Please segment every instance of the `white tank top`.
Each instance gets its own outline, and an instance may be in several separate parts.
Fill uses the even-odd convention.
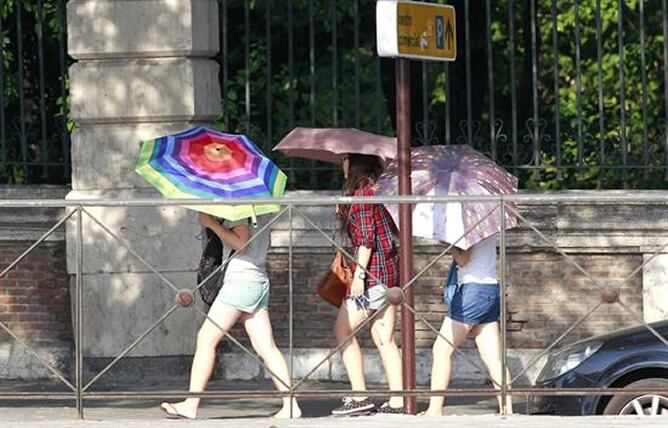
[[[493,236],[488,238],[473,246],[470,261],[464,266],[458,266],[458,284],[474,283],[489,284],[493,284],[498,283],[496,272],[496,245],[497,237]]]

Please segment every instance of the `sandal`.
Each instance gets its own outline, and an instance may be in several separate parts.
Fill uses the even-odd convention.
[[[196,418],[191,417],[181,414],[173,404],[167,402],[163,402],[160,406],[161,410],[167,414],[168,419],[183,419],[192,420]]]

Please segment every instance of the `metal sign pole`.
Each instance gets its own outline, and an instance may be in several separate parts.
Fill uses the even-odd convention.
[[[397,58],[396,63],[396,105],[399,176],[399,195],[411,195],[412,191],[411,178],[411,119],[410,96],[410,70],[409,59]],[[412,391],[415,387],[415,321],[414,314],[410,311],[402,309],[401,314],[401,336],[402,362],[404,389]],[[412,227],[412,204],[400,204],[399,212],[400,218],[400,281],[402,285],[408,283],[413,276]],[[404,396],[405,414],[416,414],[416,396]],[[404,304],[414,307],[414,300],[413,287],[408,287],[405,291],[405,297]]]

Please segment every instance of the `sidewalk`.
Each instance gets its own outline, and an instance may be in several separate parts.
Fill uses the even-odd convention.
[[[450,398],[445,409],[446,416],[438,418],[396,415],[379,415],[339,418],[329,416],[329,411],[340,403],[337,398],[317,399],[305,399],[300,402],[305,417],[297,420],[276,420],[270,417],[279,408],[280,400],[237,399],[233,400],[209,399],[203,402],[198,421],[168,420],[159,408],[159,400],[140,400],[86,401],[85,406],[85,420],[78,420],[72,401],[0,401],[0,428],[64,428],[68,427],[123,428],[173,427],[184,426],[191,428],[242,428],[339,427],[380,428],[445,427],[468,428],[476,427],[531,428],[611,428],[624,427],[663,428],[668,427],[668,416],[649,418],[627,417],[567,417],[523,415],[525,404],[517,397],[515,409],[519,414],[508,417],[502,417],[496,414],[496,400],[492,398]],[[57,385],[31,384],[14,381],[3,381],[0,385],[0,392],[63,390]],[[254,381],[227,383],[213,381],[209,390],[227,390],[234,389],[247,390],[271,388],[271,383]],[[146,391],[164,389],[183,389],[186,381],[178,381],[156,385],[146,381],[133,386]],[[307,384],[307,389],[346,389],[345,383],[315,382]],[[106,384],[104,390],[134,389],[124,385]],[[420,410],[427,405],[424,399],[419,402]]]
[[[413,416],[380,415],[343,418],[328,417],[312,418],[303,418],[296,420],[277,420],[266,417],[237,417],[219,414],[208,419],[205,411],[204,419],[193,421],[168,420],[157,414],[157,410],[145,413],[134,410],[105,408],[90,411],[86,420],[75,420],[73,410],[54,411],[41,408],[30,411],[26,419],[22,419],[22,412],[0,407],[3,428],[16,428],[20,427],[43,428],[93,427],[98,428],[144,428],[185,426],[191,428],[289,428],[293,427],[308,428],[362,427],[367,428],[453,427],[460,428],[490,428],[494,427],[511,428],[622,428],[631,427],[656,428],[668,426],[668,416],[649,418],[627,417],[565,417],[514,415],[506,418],[495,415],[451,415],[438,418],[432,418]]]

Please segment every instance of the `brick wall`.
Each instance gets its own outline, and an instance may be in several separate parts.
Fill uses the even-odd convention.
[[[28,254],[22,261],[0,278],[0,321],[15,335],[23,340],[44,360],[64,373],[69,372],[73,345],[73,336],[71,318],[70,277],[66,269],[66,258],[64,228],[63,224]],[[2,272],[47,231],[62,218],[65,210],[39,207],[31,208],[18,208],[0,207],[0,272]],[[48,369],[4,330],[0,328],[0,378],[35,378],[54,377]],[[7,186],[0,189],[0,199],[63,199],[68,189],[56,186]]]
[[[44,242],[2,278],[0,278],[0,321],[19,337],[28,341],[42,344],[68,341],[72,341],[72,331],[70,303],[69,277],[65,268],[65,242]],[[31,242],[15,241],[0,242],[0,265],[3,269],[31,245]],[[4,330],[0,330],[0,342],[12,340]]]
[[[507,252],[508,346],[522,348],[542,348],[547,346],[572,324],[600,302],[598,287],[560,255],[541,251],[537,252]],[[294,346],[304,348],[335,347],[332,331],[337,311],[318,297],[315,292],[315,284],[331,262],[333,251],[328,252],[296,253],[293,258]],[[622,289],[621,300],[633,313],[628,312],[618,304],[603,305],[564,339],[566,343],[636,324],[642,316],[642,277],[636,274]],[[446,256],[427,271],[414,285],[416,309],[434,328],[439,329],[447,311],[442,299],[442,284],[448,273],[451,259]],[[278,346],[288,347],[288,321],[289,311],[288,264],[287,253],[274,253],[269,256],[268,267],[272,282],[270,312]],[[624,254],[585,254],[574,258],[589,273],[603,284],[617,285],[642,263],[642,255]],[[416,321],[416,346],[422,348],[430,348],[437,334],[423,322]],[[415,253],[415,271],[421,270],[438,254],[437,249],[423,249]],[[364,346],[373,347],[367,328],[359,337]],[[239,327],[233,331],[234,336],[248,344],[243,328]]]

